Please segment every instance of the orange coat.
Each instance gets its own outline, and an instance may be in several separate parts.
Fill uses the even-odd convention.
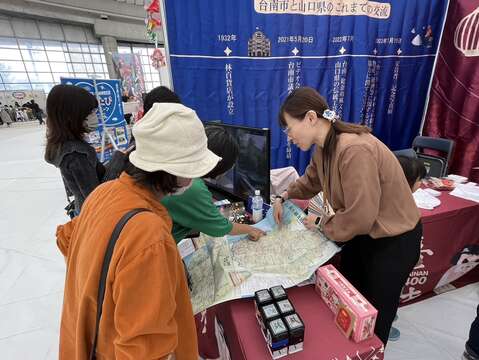
[[[177,360],[198,359],[197,340],[194,319],[183,265],[171,233],[171,220],[166,210],[150,191],[136,185],[131,177],[124,172],[119,179],[105,183],[92,192],[85,202],[79,217],[57,229],[57,243],[67,262],[67,266],[60,334],[60,359],[71,360],[84,360],[88,358],[94,335],[99,277],[107,243],[116,224],[125,213],[134,208],[146,208],[152,211],[137,214],[126,224],[115,246],[109,269],[97,344],[97,359],[163,359],[174,353]]]

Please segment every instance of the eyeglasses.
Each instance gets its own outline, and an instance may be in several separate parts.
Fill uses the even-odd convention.
[[[297,124],[301,122],[302,121],[297,121],[290,127],[286,127],[283,129],[282,130],[283,133],[288,136],[293,127],[297,125]],[[304,119],[310,110],[308,111],[306,111],[300,118],[304,120]]]

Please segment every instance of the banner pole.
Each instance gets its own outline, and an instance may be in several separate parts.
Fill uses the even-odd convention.
[[[433,66],[427,94],[425,104],[423,111],[423,114],[419,131],[419,135],[422,135],[425,123],[430,96],[431,90],[438,58],[445,26],[448,16],[448,12],[450,4],[450,0],[448,0],[443,23],[438,44],[438,46]]]
[[[164,41],[165,55],[167,62],[167,70],[168,76],[170,83],[170,87],[172,91],[174,91],[174,87],[171,68],[171,63],[169,47],[168,36],[167,28],[166,11],[166,7],[165,2],[164,0],[160,0],[160,8],[163,34],[164,36]]]

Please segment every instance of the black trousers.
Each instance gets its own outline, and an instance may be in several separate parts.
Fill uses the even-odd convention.
[[[477,313],[476,317],[471,325],[469,334],[469,338],[466,344],[466,348],[470,354],[471,354],[476,357],[479,357],[479,304],[477,308]]]
[[[398,308],[402,289],[410,273],[419,260],[422,234],[422,225],[420,221],[413,230],[393,237],[373,239],[368,235],[360,235],[345,243],[341,252],[341,272],[368,300],[378,310],[378,314],[374,332],[386,346],[390,329]]]

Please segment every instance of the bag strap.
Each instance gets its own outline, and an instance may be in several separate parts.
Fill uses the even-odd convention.
[[[96,354],[95,356],[97,342],[100,318],[101,318],[103,301],[104,300],[106,280],[109,268],[109,266],[113,253],[115,245],[123,228],[130,219],[138,213],[151,210],[143,208],[138,208],[129,211],[122,217],[116,225],[113,231],[108,244],[105,254],[102,266],[99,282],[97,300],[97,314],[96,319],[95,334],[93,343],[89,359],[92,360],[96,359]]]

